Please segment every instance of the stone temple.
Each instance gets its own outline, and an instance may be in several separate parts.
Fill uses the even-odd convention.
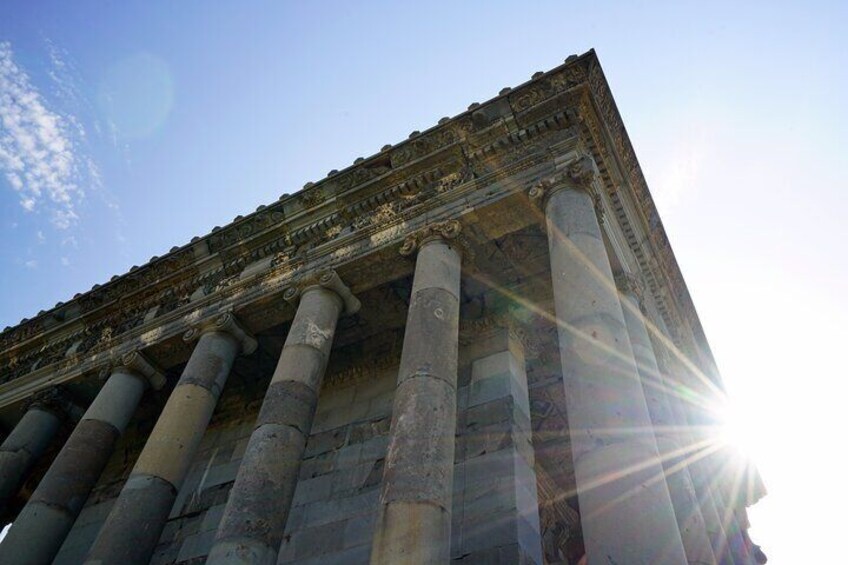
[[[288,563],[754,564],[766,559],[748,537],[746,508],[764,494],[755,472],[738,462],[715,438],[715,407],[724,400],[720,376],[597,57],[592,50],[423,131],[241,217],[0,333],[0,503],[2,524],[12,524],[0,546],[0,562],[7,564]]]

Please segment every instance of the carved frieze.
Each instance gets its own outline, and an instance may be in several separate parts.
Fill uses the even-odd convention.
[[[214,253],[223,249],[239,243],[271,227],[282,223],[286,217],[281,204],[275,204],[235,223],[213,232],[207,240],[210,252]]]
[[[260,297],[270,281],[285,286],[287,277],[297,277],[303,267],[331,255],[333,262],[349,257],[355,247],[349,242],[391,243],[408,234],[406,224],[460,194],[466,195],[551,160],[553,147],[568,137],[591,135],[589,149],[606,158],[607,144],[603,126],[595,116],[595,106],[612,137],[612,150],[622,157],[624,172],[652,226],[651,241],[663,261],[659,268],[670,274],[676,304],[690,304],[636,160],[599,67],[592,57],[583,57],[502,96],[386,150],[302,191],[216,230],[193,245],[186,246],[83,295],[55,316],[51,311],[0,334],[0,383],[54,363],[60,366],[117,346],[129,335],[148,332],[159,319],[175,320],[216,299],[214,295]],[[598,171],[579,159],[561,171],[571,183],[584,182]],[[419,233],[404,241],[402,248],[412,254],[426,236]],[[543,198],[550,178],[532,188]],[[45,329],[46,315],[63,322]],[[81,326],[69,336],[69,323]],[[462,237],[456,233],[451,241],[462,244]],[[255,270],[242,277],[251,264]]]
[[[452,129],[443,127],[427,133],[423,135],[418,135],[392,151],[390,155],[390,161],[393,168],[400,167],[425,156],[451,144],[457,141],[457,135]]]

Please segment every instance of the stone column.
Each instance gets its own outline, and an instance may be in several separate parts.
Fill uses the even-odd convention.
[[[621,294],[623,314],[646,400],[665,474],[665,478],[680,531],[688,563],[705,565],[716,562],[692,480],[685,462],[686,455],[679,442],[670,401],[666,392],[667,385],[663,382],[642,310],[642,283],[638,277],[629,273],[620,272],[615,274],[615,282]]]
[[[686,563],[686,558],[660,461],[643,390],[638,375],[596,210],[597,194],[593,191],[597,170],[592,157],[576,148],[554,161],[561,172],[531,188],[531,198],[542,201],[547,223],[554,300],[573,459],[585,548],[589,563],[666,564]]]
[[[276,564],[306,442],[309,437],[321,385],[328,359],[338,318],[342,312],[353,315],[361,305],[333,270],[300,284],[305,288],[249,442],[234,485],[230,493],[207,564],[226,563]],[[298,290],[293,288],[286,292],[286,299],[296,300]]]
[[[165,377],[137,351],[123,356],[121,365],[113,369],[110,376],[80,421],[0,545],[0,563],[13,564],[50,563],[57,553],[109,459],[115,445],[135,411],[144,391],[149,385],[159,389],[165,384]]]
[[[67,400],[59,389],[54,388],[36,394],[29,402],[21,419],[0,447],[0,509],[4,508],[10,499],[16,495],[34,464],[47,448],[59,428],[60,417],[66,414]]]
[[[693,440],[699,443],[701,453],[695,455],[698,459],[693,465],[699,469],[704,484],[702,488],[705,497],[709,497],[717,513],[722,537],[717,538],[716,544],[720,546],[721,561],[723,565],[751,565],[750,559],[738,551],[741,540],[741,531],[732,505],[728,504],[726,483],[727,475],[727,453],[719,443],[717,432],[719,426],[707,407],[723,401],[716,398],[715,394],[700,395],[697,402],[683,405],[693,431]],[[688,374],[690,383],[705,377],[694,376],[689,369],[683,369],[684,374]]]
[[[229,312],[220,316],[212,324],[188,331],[184,338],[188,341],[200,336],[189,361],[148,439],[129,477],[88,554],[85,564],[147,564],[161,534],[169,513],[210,420],[235,358],[239,353],[250,354],[257,348],[257,342],[241,328]]]
[[[662,340],[653,335],[652,340],[660,370],[672,393],[669,398],[678,437],[684,453],[684,460],[690,473],[713,553],[719,563],[723,565],[733,565],[733,561],[728,552],[728,542],[722,518],[713,496],[712,489],[713,477],[703,456],[704,452],[713,448],[713,444],[695,431],[698,426],[693,417],[693,411],[702,409],[693,405],[704,401],[701,394],[694,391],[701,389],[687,378],[677,357],[678,353],[676,346],[667,338]]]
[[[408,238],[401,251],[404,255],[418,252],[390,429],[390,440],[383,474],[380,500],[371,555],[371,564],[416,563],[447,563],[450,555],[451,506],[456,420],[456,395],[461,257],[456,247],[449,242],[459,234],[460,224],[454,220],[430,226],[418,235]]]

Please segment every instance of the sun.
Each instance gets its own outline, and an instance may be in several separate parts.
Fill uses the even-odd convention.
[[[728,399],[721,406],[718,411],[717,441],[724,447],[732,448],[745,458],[750,460],[755,455],[757,443],[756,438],[756,429],[757,423],[756,414],[741,410],[733,401]]]

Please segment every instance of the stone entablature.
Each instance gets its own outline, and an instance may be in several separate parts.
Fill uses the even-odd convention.
[[[193,323],[220,312],[221,306],[237,310],[288,288],[309,269],[342,268],[359,257],[400,243],[433,212],[454,217],[480,204],[524,192],[547,173],[558,143],[577,135],[598,164],[603,191],[602,206],[615,217],[659,311],[672,331],[690,327],[697,342],[682,332],[672,336],[689,354],[699,349],[711,360],[700,325],[618,112],[594,52],[589,52],[547,73],[537,73],[532,80],[482,104],[472,104],[467,111],[382,151],[341,171],[331,171],[327,178],[241,218],[192,242],[108,282],[0,334],[0,407],[17,401],[42,388],[98,369],[136,347],[155,345],[180,334]],[[367,285],[367,281],[353,281],[352,285]]]

